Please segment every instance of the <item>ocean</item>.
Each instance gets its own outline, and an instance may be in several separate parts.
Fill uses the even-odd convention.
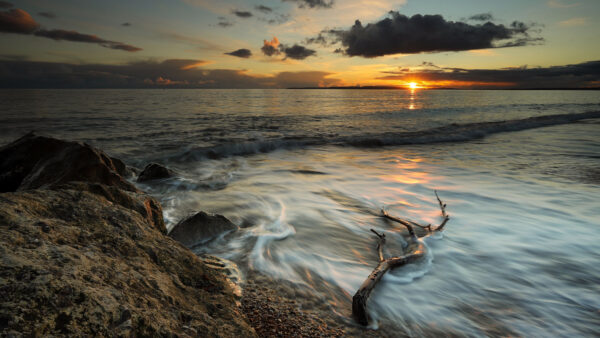
[[[245,270],[250,269],[308,287],[343,318],[350,318],[351,297],[377,264],[376,239],[369,229],[387,233],[387,255],[401,255],[403,239],[398,226],[386,222],[376,214],[382,207],[391,214],[425,224],[441,221],[434,189],[444,201],[451,218],[444,231],[422,239],[428,249],[426,259],[388,272],[370,299],[371,330],[393,327],[412,336],[431,336],[436,332],[462,336],[597,336],[600,331],[600,99],[597,91],[500,91],[414,90],[1,90],[0,141],[3,145],[32,130],[42,134],[89,143],[139,169],[152,160],[166,165],[177,172],[177,177],[138,185],[161,201],[168,228],[187,215],[201,210],[222,214],[242,228],[238,231],[192,248],[197,254],[210,253],[234,261]]]

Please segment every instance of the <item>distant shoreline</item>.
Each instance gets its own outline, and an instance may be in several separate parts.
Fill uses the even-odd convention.
[[[251,90],[255,89],[260,90],[310,90],[314,89],[323,90],[412,90],[406,87],[386,86],[353,86],[331,87],[298,87],[276,88],[204,88],[200,87],[196,88],[180,87],[175,86],[169,87],[163,87],[58,87],[54,88],[50,87],[0,87],[0,90],[150,90],[154,89],[159,90],[175,90],[179,89],[192,90]],[[464,88],[442,87],[434,88],[418,88],[414,90],[505,90],[509,91],[522,90],[558,90],[581,91],[589,91],[600,90],[600,87],[586,88],[562,88],[558,87],[554,88]]]
[[[418,88],[414,90],[600,90],[600,87],[586,88],[520,88],[464,88],[442,87],[438,87],[434,88]],[[285,89],[301,90],[306,89],[324,89],[347,90],[355,89],[374,90],[412,90],[406,87],[388,86],[342,86],[338,87],[290,87]]]

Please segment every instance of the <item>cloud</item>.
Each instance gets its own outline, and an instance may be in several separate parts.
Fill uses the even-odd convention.
[[[269,17],[263,18],[259,18],[259,20],[274,25],[282,24],[289,21],[292,15],[288,14],[274,13],[273,14],[269,19]]]
[[[336,35],[338,31],[332,30],[325,30],[321,32],[316,36],[307,38],[303,41],[308,44],[317,44],[322,46],[326,46],[333,45],[339,42],[339,38],[335,38],[335,36],[332,40],[328,34]]]
[[[530,68],[526,66],[497,69],[471,69],[439,67],[430,63],[423,63],[420,69],[413,71],[409,69],[402,69],[396,72],[386,72],[387,75],[377,78],[381,80],[430,82],[434,85],[480,88],[491,87],[501,87],[526,89],[537,88],[579,88],[600,87],[600,61],[592,61],[583,63],[560,66]]]
[[[25,11],[20,9],[11,9],[0,13],[0,32],[31,35],[48,38],[58,41],[62,40],[76,42],[92,43],[100,45],[107,48],[132,52],[139,51],[143,49],[131,45],[119,42],[103,39],[93,35],[84,34],[74,31],[58,29],[48,30],[44,29],[40,29],[40,25]]]
[[[224,28],[230,27],[234,25],[234,23],[228,20],[224,17],[218,17],[218,21],[217,25]]]
[[[280,47],[280,51],[281,51],[285,54],[285,58],[289,58],[297,60],[302,60],[310,56],[316,55],[316,51],[305,47],[300,45],[294,44],[293,46],[289,47],[282,45]]]
[[[112,49],[128,51],[129,52],[135,52],[140,51],[143,49],[127,44],[103,39],[98,37],[94,35],[83,34],[75,31],[70,31],[58,29],[48,30],[41,29],[34,32],[34,36],[44,37],[59,41],[63,40],[68,41],[76,42],[91,43],[98,44],[104,47]]]
[[[255,6],[255,9],[263,13],[267,14],[272,12],[273,10],[272,8],[267,6],[262,5],[259,5]]]
[[[252,54],[250,50],[248,49],[239,49],[231,52],[225,53],[224,54],[238,57],[243,58],[247,58],[251,57]]]
[[[0,32],[10,33],[25,34],[31,34],[39,28],[39,25],[27,12],[20,9],[11,9],[7,11],[0,12]]]
[[[490,22],[472,25],[464,22],[447,21],[440,15],[416,15],[409,17],[394,11],[389,11],[390,16],[375,23],[370,23],[364,26],[358,19],[349,30],[330,30],[321,32],[329,37],[330,42],[341,42],[346,55],[351,56],[376,57],[395,54],[410,54],[428,52],[461,51],[480,49],[522,46],[542,41],[542,38],[533,38],[529,34],[533,26],[516,21],[507,26]]]
[[[562,21],[561,20],[558,24],[561,26],[566,27],[580,26],[583,26],[587,24],[587,19],[585,18],[580,17],[578,18],[574,18]]]
[[[249,18],[253,16],[253,14],[252,13],[248,11],[232,10],[232,14],[233,14],[241,18]]]
[[[273,37],[271,41],[265,40],[263,40],[263,47],[261,47],[261,50],[265,55],[270,56],[281,54],[278,48],[280,43],[277,37]]]
[[[552,8],[567,8],[574,7],[579,5],[579,3],[577,3],[569,2],[569,0],[563,1],[555,0],[551,0],[547,2],[547,5]]]
[[[186,81],[178,81],[165,78],[159,76],[154,80],[150,79],[146,79],[144,82],[148,84],[155,84],[161,86],[167,86],[182,85],[186,85],[189,83]]]
[[[5,1],[0,1],[0,8],[9,8],[13,7],[13,4]]]
[[[209,63],[201,60],[181,59],[160,61],[144,61],[119,65],[54,63],[48,62],[14,61],[8,60],[0,62],[0,88],[144,88],[165,87],[188,88],[278,88],[328,86],[336,84],[340,81],[331,77],[332,73],[312,71],[290,72],[283,72],[272,75],[251,75],[244,71],[228,69],[207,69],[203,67]]]
[[[288,2],[293,2],[298,4],[298,7],[303,8],[309,7],[310,8],[332,8],[334,4],[334,0],[283,0],[281,1]]]
[[[271,56],[278,55],[282,53],[285,55],[284,60],[288,58],[298,60],[302,60],[308,57],[316,54],[316,51],[297,44],[295,44],[292,46],[288,46],[280,43],[276,36],[271,41],[263,40],[263,45],[260,50],[267,56]]]
[[[479,14],[476,14],[469,17],[468,20],[479,21],[490,21],[494,19],[491,13],[483,13]]]
[[[53,19],[57,17],[54,13],[50,12],[39,12],[38,15],[51,19]]]

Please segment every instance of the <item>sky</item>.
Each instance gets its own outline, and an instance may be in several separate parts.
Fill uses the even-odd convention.
[[[600,86],[600,0],[395,0],[245,0],[164,0],[93,1],[89,0],[0,1],[0,88],[270,88],[350,86],[388,86],[432,88],[587,88]]]

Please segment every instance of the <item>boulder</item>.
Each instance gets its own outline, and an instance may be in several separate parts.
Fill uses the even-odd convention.
[[[222,273],[223,268],[214,262],[207,264],[189,250],[159,231],[139,209],[138,205],[144,204],[144,199],[132,193],[118,194],[110,187],[80,182],[52,189],[38,189],[0,194],[0,307],[0,336],[141,336],[192,337],[196,336],[247,337],[256,335],[238,306],[239,295]]]
[[[225,233],[237,230],[238,226],[234,224],[225,217],[221,215],[210,215],[202,211],[187,217],[176,224],[169,233],[169,236],[189,248],[199,244],[207,242]]]
[[[66,141],[37,135],[32,132],[13,142],[0,148],[0,192],[6,192],[42,188],[47,188],[73,181],[81,181],[98,183],[110,186],[114,186],[129,191],[139,191],[122,177],[128,175],[128,169],[122,161],[110,157],[103,152],[84,143]]]
[[[157,163],[149,163],[143,170],[139,175],[137,179],[138,182],[142,182],[152,180],[168,178],[174,176],[174,172],[162,165]]]
[[[153,198],[138,190],[121,176],[128,173],[124,163],[88,145],[29,134],[0,149],[0,300],[0,336],[144,336],[191,337],[195,336],[246,337],[256,336],[239,307],[239,288],[234,277],[226,278],[223,273],[235,270],[221,261],[200,259],[184,246],[167,236],[160,204]]]

